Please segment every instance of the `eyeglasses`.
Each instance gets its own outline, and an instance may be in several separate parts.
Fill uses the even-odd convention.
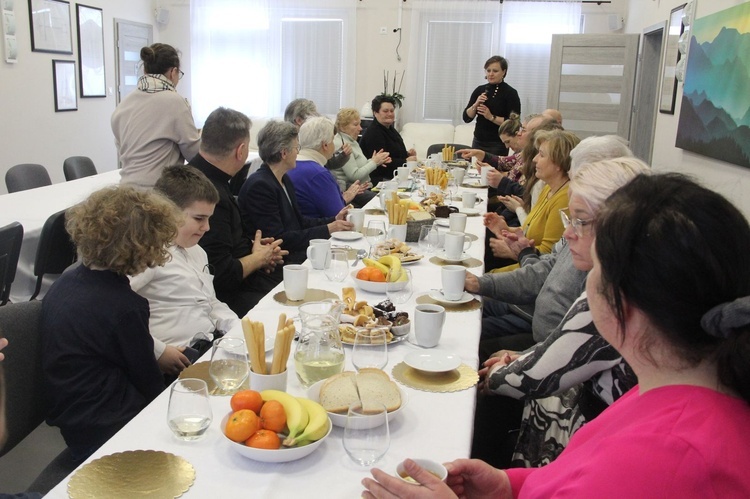
[[[517,133],[521,133],[526,131],[528,129],[523,125],[522,124],[519,128]]]
[[[179,74],[179,80],[180,80],[184,77],[185,73],[181,70],[178,68],[174,68],[178,70]]]
[[[587,226],[592,226],[594,219],[582,220],[577,218],[571,219],[566,212],[568,209],[560,209],[560,214],[563,226],[566,230],[569,226],[573,226],[573,230],[577,237],[584,237],[586,234],[586,230],[583,228]]]

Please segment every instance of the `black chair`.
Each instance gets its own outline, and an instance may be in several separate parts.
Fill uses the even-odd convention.
[[[23,236],[23,228],[21,224],[16,221],[4,227],[0,228],[0,306],[5,305],[9,300],[10,290],[15,277]]]
[[[49,174],[44,166],[37,164],[20,164],[12,167],[6,172],[5,179],[7,189],[9,193],[21,191],[52,184]]]
[[[73,156],[64,160],[63,166],[63,170],[66,181],[68,181],[81,178],[95,175],[98,173],[93,162],[90,158],[83,156]]]
[[[65,269],[76,261],[77,255],[75,246],[65,229],[65,209],[50,216],[46,221],[42,229],[34,265],[34,274],[37,278],[35,290],[30,300],[35,300],[41,289],[44,274],[62,274]]]
[[[463,149],[467,149],[471,147],[466,145],[461,144],[451,143],[441,143],[439,144],[433,144],[428,147],[427,152],[427,158],[432,154],[437,153],[441,153],[445,146],[453,146],[456,150]]]

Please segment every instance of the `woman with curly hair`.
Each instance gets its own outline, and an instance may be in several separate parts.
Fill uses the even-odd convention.
[[[154,344],[148,328],[149,302],[131,290],[127,275],[139,274],[147,268],[164,264],[168,259],[167,245],[177,236],[179,213],[175,205],[160,195],[123,186],[99,190],[66,212],[66,228],[77,248],[82,265],[63,274],[52,286],[42,302],[42,360],[49,404],[48,424],[59,427],[75,462],[81,462],[113,435],[163,390],[164,382],[153,352]]]

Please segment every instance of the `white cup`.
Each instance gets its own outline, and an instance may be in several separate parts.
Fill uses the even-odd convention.
[[[451,213],[449,216],[449,227],[450,231],[457,232],[465,232],[467,217],[467,215],[463,213]]]
[[[456,185],[459,186],[463,183],[464,179],[465,172],[464,168],[459,167],[451,168],[451,172],[456,181]]]
[[[468,249],[471,245],[471,239],[462,232],[449,231],[445,236],[444,249],[445,247],[445,256],[450,259],[455,260],[460,259],[464,251]]]
[[[250,389],[258,392],[271,389],[272,390],[286,391],[287,387],[287,377],[288,369],[285,369],[282,373],[274,374],[263,374],[257,373],[251,370],[250,373]]]
[[[476,192],[462,192],[462,203],[463,207],[468,208],[474,208],[476,203],[477,197]]]
[[[414,335],[417,345],[427,348],[431,348],[437,346],[441,336],[446,314],[444,307],[437,305],[426,304],[424,305],[419,305],[415,307],[414,327]]]
[[[306,251],[307,257],[311,262],[313,269],[320,270],[325,268],[326,259],[330,248],[331,242],[327,239],[311,239],[308,247]]]
[[[398,180],[392,180],[384,182],[383,190],[388,190],[397,191],[398,187]]]
[[[406,165],[408,169],[410,174],[417,168],[418,164],[418,162],[416,161],[407,161],[405,165]]]
[[[283,278],[285,293],[288,300],[295,301],[299,301],[303,300],[307,290],[308,274],[308,268],[303,265],[285,265],[283,268]]]
[[[443,296],[448,300],[453,301],[457,301],[462,298],[464,291],[466,268],[459,265],[446,265],[441,268],[442,288]]]
[[[405,224],[402,225],[390,224],[388,230],[388,237],[392,239],[397,239],[398,241],[405,242],[406,238],[407,229],[407,225]]]
[[[408,181],[410,172],[408,167],[406,166],[401,166],[403,167],[398,167],[397,172],[397,176],[399,181]]]
[[[353,230],[357,232],[361,232],[363,227],[365,217],[365,213],[363,209],[359,208],[350,208],[346,217],[347,221],[352,223],[354,226]]]
[[[484,186],[486,186],[488,182],[487,178],[489,171],[489,169],[492,167],[486,166],[481,169],[480,176],[480,184]]]

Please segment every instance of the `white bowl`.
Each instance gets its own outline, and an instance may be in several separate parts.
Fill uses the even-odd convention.
[[[394,336],[402,336],[406,335],[410,332],[411,326],[411,319],[406,323],[398,326],[392,325],[390,329]]]
[[[407,404],[408,400],[407,394],[401,387],[397,385],[401,396],[401,404],[399,408],[388,413],[387,418],[390,423],[395,418],[396,418]],[[321,380],[312,385],[308,390],[307,397],[311,400],[319,403],[321,385],[327,380]],[[328,411],[329,418],[334,426],[345,427],[347,416],[344,412],[344,414],[335,413]],[[364,417],[372,422],[368,425],[365,423],[361,429],[365,429],[372,428],[377,426],[377,419]]]
[[[258,461],[272,463],[279,463],[292,461],[300,459],[314,452],[331,433],[333,426],[329,417],[329,429],[325,436],[319,440],[304,446],[300,447],[281,448],[276,450],[266,449],[260,449],[246,446],[242,443],[238,443],[231,440],[223,433],[227,422],[232,413],[228,413],[221,421],[221,430],[225,440],[229,443],[233,450],[243,456]]]
[[[382,294],[386,294],[387,286],[387,282],[378,282],[361,280],[356,277],[358,270],[354,270],[351,275],[354,280],[357,287],[363,291],[374,293]],[[402,289],[406,285],[405,281],[404,283],[400,283],[400,287],[393,288],[396,289]]]
[[[444,481],[447,477],[447,470],[444,465],[432,460],[424,459],[411,459],[414,461],[421,467],[437,476],[439,479]],[[404,468],[404,462],[402,462],[397,465],[396,471],[396,475],[403,481],[410,484],[419,485],[419,483],[412,479],[412,480],[407,479],[404,475],[408,476]]]

